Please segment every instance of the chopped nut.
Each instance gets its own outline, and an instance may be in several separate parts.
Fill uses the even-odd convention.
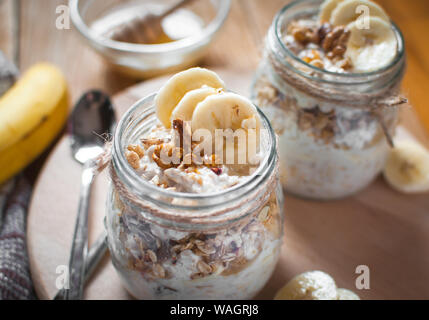
[[[136,170],[140,168],[140,158],[138,154],[136,152],[132,151],[127,151],[126,154],[126,158],[129,164]]]
[[[173,167],[175,167],[179,165],[181,161],[183,152],[182,149],[174,146],[170,143],[166,144],[157,145],[154,150],[152,154],[152,158],[154,162],[156,162],[159,167],[163,169],[167,169]]]
[[[321,25],[318,30],[318,34],[320,42],[321,42],[326,38],[327,34],[331,32],[332,30],[332,28],[330,24],[329,23],[325,23]]]
[[[350,31],[346,29],[342,26],[337,26],[331,31],[327,34],[325,38],[322,42],[322,46],[327,54],[328,58],[332,59],[336,57],[342,57],[346,51],[347,47],[347,43],[350,37]]]
[[[132,151],[138,154],[139,158],[142,158],[144,155],[144,151],[141,147],[140,145],[130,144],[132,145],[128,145],[127,149],[130,151]]]
[[[163,143],[165,142],[164,139],[151,139],[143,138],[140,140],[143,145],[144,145],[146,149],[154,145],[158,145]]]
[[[313,30],[312,28],[301,26],[297,24],[293,24],[290,30],[290,32],[296,41],[304,45],[311,42],[316,43],[320,42],[319,41],[319,36],[316,30]]]

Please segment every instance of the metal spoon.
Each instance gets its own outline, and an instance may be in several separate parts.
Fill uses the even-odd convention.
[[[75,107],[73,111],[69,122],[71,137],[71,147],[73,156],[83,167],[78,213],[73,238],[72,247],[69,264],[69,282],[70,288],[64,291],[64,299],[70,300],[82,299],[83,295],[83,287],[85,279],[85,263],[87,254],[88,240],[88,210],[92,184],[97,171],[95,167],[95,163],[94,159],[103,152],[104,140],[99,137],[113,132],[115,121],[115,116],[112,104],[108,96],[100,91],[94,90],[84,94]]]
[[[85,260],[84,283],[86,283],[90,278],[107,251],[107,234],[105,230],[102,233],[93,244],[89,250],[87,256]],[[56,294],[52,300],[65,300],[65,295],[66,289],[60,289]]]

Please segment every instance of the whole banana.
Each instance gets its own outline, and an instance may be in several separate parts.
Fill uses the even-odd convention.
[[[30,68],[15,85],[0,98],[0,184],[19,172],[39,156],[58,134],[63,127],[67,117],[69,102],[66,80],[60,70],[48,63],[40,63]]]

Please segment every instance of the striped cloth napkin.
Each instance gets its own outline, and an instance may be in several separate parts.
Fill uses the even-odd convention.
[[[0,187],[0,300],[11,299],[36,299],[31,278],[29,267],[29,262],[26,245],[26,221],[28,205],[31,193],[31,188],[24,175],[19,176]]]
[[[28,204],[30,199],[31,192],[31,188],[23,174],[21,174],[0,186],[0,300],[5,299],[35,299],[35,296],[29,270],[29,262],[26,247],[26,221]],[[8,60],[1,50],[0,52],[0,96],[12,86],[18,75],[18,71],[14,64]]]

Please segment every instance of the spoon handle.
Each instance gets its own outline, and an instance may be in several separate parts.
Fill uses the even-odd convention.
[[[103,230],[102,234],[98,237],[89,250],[87,256],[85,263],[85,275],[84,279],[85,283],[89,280],[92,275],[102,259],[108,251],[107,240],[107,233]],[[52,300],[65,300],[65,289],[60,289],[56,294]]]
[[[88,247],[88,215],[89,201],[91,192],[91,188],[95,175],[94,165],[92,161],[86,161],[82,174],[78,213],[73,238],[72,247],[69,264],[69,284],[70,288],[65,291],[65,300],[77,300],[82,299],[83,295],[84,276],[85,268],[85,263]]]

